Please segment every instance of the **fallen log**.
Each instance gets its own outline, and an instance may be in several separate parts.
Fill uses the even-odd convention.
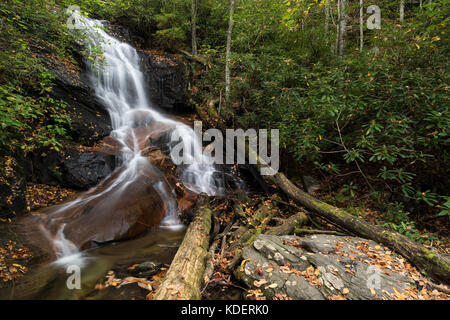
[[[177,252],[165,277],[154,296],[154,300],[199,300],[201,297],[201,288],[205,267],[205,258],[208,252],[211,223],[211,211],[208,205],[208,197],[202,194],[199,199],[196,209],[196,216],[187,229],[186,234]]]
[[[304,229],[295,228],[294,231],[295,234],[328,234],[332,235],[345,236],[345,234],[334,230],[324,230],[310,229],[302,228]]]
[[[383,244],[400,254],[420,269],[424,271],[430,276],[434,277],[447,284],[450,284],[450,260],[448,256],[445,256],[432,249],[415,242],[404,236],[381,227],[373,225],[342,210],[317,199],[302,191],[281,172],[276,172],[250,148],[248,148],[249,155],[256,158],[259,171],[265,169],[266,173],[269,172],[274,175],[265,175],[264,177],[276,185],[288,196],[302,205],[307,209],[330,221],[363,237]]]
[[[220,239],[216,239],[211,245],[208,252],[207,256],[205,257],[206,261],[206,265],[205,270],[203,277],[204,288],[205,287],[206,287],[210,281],[211,278],[213,274],[215,265],[215,252],[217,248],[220,241]]]
[[[264,232],[267,225],[271,220],[274,214],[275,208],[272,201],[264,201],[257,209],[253,215],[252,219],[249,221],[248,226],[242,226],[232,235],[233,243],[230,247],[230,249],[234,254],[233,260],[229,264],[230,269],[234,268],[234,267],[241,259],[241,252],[243,247],[246,246],[251,245],[258,235]],[[275,196],[271,200],[277,197]]]
[[[282,236],[280,235],[286,235],[293,234],[295,229],[304,224],[308,219],[306,214],[302,212],[300,212],[293,215],[287,219],[280,225],[273,228],[264,233],[266,233],[266,234]]]

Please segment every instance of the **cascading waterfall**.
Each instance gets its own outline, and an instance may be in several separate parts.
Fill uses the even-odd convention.
[[[77,15],[78,22],[84,24],[83,33],[85,40],[85,44],[91,54],[98,52],[98,47],[102,53],[101,59],[96,58],[96,62],[90,64],[90,77],[93,88],[97,97],[102,101],[110,116],[113,130],[110,135],[121,144],[119,159],[123,170],[108,187],[100,192],[94,188],[55,211],[60,213],[70,208],[82,206],[95,199],[112,195],[117,195],[140,176],[143,165],[148,161],[141,153],[138,139],[133,128],[138,124],[159,123],[173,128],[172,135],[176,135],[181,138],[183,144],[191,148],[191,153],[186,155],[190,160],[189,164],[182,166],[183,170],[180,178],[187,188],[197,193],[205,192],[209,195],[219,195],[223,193],[223,187],[220,181],[215,181],[215,175],[217,171],[209,159],[204,157],[202,151],[202,146],[195,143],[195,133],[193,129],[186,125],[168,118],[151,108],[151,104],[147,94],[144,75],[141,70],[139,54],[136,49],[126,43],[122,42],[105,32],[102,22]],[[180,225],[176,211],[177,207],[174,190],[169,190],[168,184],[163,175],[160,181],[153,186],[165,203],[165,217],[163,221],[165,225]],[[59,226],[57,234],[52,238],[59,260],[72,256],[77,257],[78,248],[64,237],[64,226]],[[50,223],[57,224],[56,218]]]

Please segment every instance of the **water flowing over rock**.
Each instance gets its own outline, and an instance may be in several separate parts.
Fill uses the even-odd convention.
[[[190,126],[162,115],[154,109],[148,93],[147,79],[141,66],[141,55],[132,46],[113,37],[104,30],[102,22],[78,16],[87,28],[83,31],[88,39],[86,43],[89,52],[92,46],[101,47],[103,59],[93,62],[86,59],[89,70],[89,83],[95,93],[95,103],[99,102],[108,113],[113,130],[99,145],[95,151],[70,150],[62,160],[53,155],[48,155],[49,167],[58,169],[64,183],[80,188],[93,187],[71,201],[35,212],[18,223],[21,231],[28,229],[31,241],[65,263],[72,257],[79,263],[80,255],[78,251],[106,243],[130,239],[159,226],[171,228],[181,224],[178,218],[178,211],[193,206],[196,193],[204,192],[210,195],[222,194],[224,190],[217,176],[218,171],[202,153],[202,146],[196,143],[196,134]],[[185,154],[191,162],[177,167],[172,162],[174,156],[172,138],[175,134],[179,138],[174,141],[180,143],[188,150]],[[169,100],[164,97],[162,104],[173,104],[182,97],[176,91]],[[50,180],[59,176],[44,171]],[[150,96],[154,98],[154,92],[150,91]],[[163,172],[168,173],[167,179]]]
[[[372,241],[360,238],[328,235],[314,235],[306,237],[290,236],[275,236],[262,234],[256,239],[252,246],[243,249],[243,266],[236,271],[237,276],[245,282],[251,289],[261,289],[268,299],[277,294],[287,296],[295,300],[322,300],[337,296],[344,297],[348,299],[377,299],[388,298],[389,294],[410,288],[415,283],[408,275],[396,270],[395,266],[404,261],[399,257],[393,256],[384,248]],[[388,268],[382,269],[376,266],[380,261],[387,264]]]

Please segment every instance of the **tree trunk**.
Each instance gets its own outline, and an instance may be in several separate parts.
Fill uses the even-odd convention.
[[[191,7],[191,19],[192,39],[192,55],[195,56],[198,54],[197,47],[196,27],[197,13],[197,0],[192,0]]]
[[[205,195],[201,195],[196,210],[196,217],[188,228],[184,239],[177,252],[165,277],[155,295],[153,300],[197,300],[201,298],[201,294],[200,290],[205,269],[205,258],[207,254],[209,245],[209,236],[211,225],[211,211],[208,205],[208,197]]]
[[[360,0],[360,52],[364,51],[363,50],[364,42],[364,33],[363,29],[364,23],[363,8],[364,10],[363,0]]]
[[[229,25],[227,34],[226,55],[225,77],[225,99],[228,103],[229,99],[231,87],[230,76],[230,62],[231,50],[232,32],[234,21],[233,15],[234,15],[235,0],[230,0],[230,12]]]
[[[344,55],[345,47],[345,39],[347,24],[347,12],[346,14],[347,8],[347,0],[339,0],[338,3],[338,26],[337,47],[337,51],[339,56],[343,56]]]
[[[450,283],[450,259],[446,256],[440,254],[433,249],[426,248],[422,245],[415,242],[404,236],[381,227],[375,226],[344,211],[319,200],[302,191],[297,187],[282,173],[277,172],[272,176],[265,176],[275,184],[287,195],[302,205],[309,210],[330,221],[361,236],[383,244],[389,247],[406,258],[415,265],[426,272],[430,275],[448,284]],[[269,166],[257,155],[259,169]],[[249,152],[256,154],[253,150],[249,149]]]
[[[400,0],[400,5],[399,9],[400,17],[400,22],[403,22],[404,20],[404,8],[405,2],[404,0]]]

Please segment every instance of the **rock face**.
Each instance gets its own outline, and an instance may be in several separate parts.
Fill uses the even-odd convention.
[[[80,190],[86,190],[98,184],[103,179],[109,176],[113,171],[115,167],[115,156],[98,151],[82,151],[75,149],[68,149],[64,155],[56,152],[52,152],[39,157],[32,162],[33,170],[35,176],[40,182],[51,185],[59,185]]]
[[[142,57],[143,65],[146,71],[147,82],[150,96],[155,106],[165,109],[182,109],[186,100],[186,89],[187,85],[186,76],[184,70],[184,66],[181,62],[165,56],[160,56],[150,52],[144,51],[140,51]]]
[[[112,129],[110,124],[111,122],[108,114],[92,90],[89,86],[89,80],[84,72],[80,70],[76,74],[71,74],[60,65],[53,65],[51,71],[55,76],[54,85],[51,94],[53,98],[63,100],[67,105],[66,109],[71,121],[71,127],[68,132],[75,141],[91,146],[96,142],[109,135]]]
[[[84,189],[95,186],[102,180],[111,174],[115,166],[115,157],[99,152],[80,152],[77,150],[71,150],[65,155],[65,159],[62,164],[63,184],[79,189]]]
[[[242,280],[249,288],[261,290],[268,299],[278,295],[285,296],[298,300],[319,300],[339,298],[354,299],[379,299],[388,298],[397,291],[407,290],[416,284],[408,272],[398,266],[405,264],[403,259],[394,256],[373,241],[360,238],[323,235],[316,235],[305,237],[263,235],[258,236],[251,247],[246,247],[243,251],[244,265],[236,269],[236,276]],[[384,265],[383,270],[379,267]]]

